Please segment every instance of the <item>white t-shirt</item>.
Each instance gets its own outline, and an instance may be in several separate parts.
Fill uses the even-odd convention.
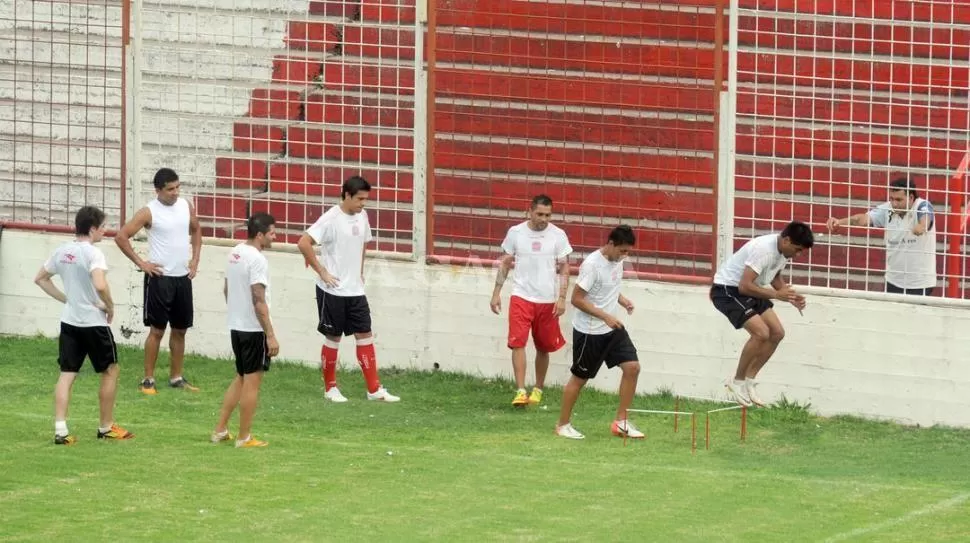
[[[714,278],[714,284],[738,287],[746,267],[751,267],[758,275],[754,283],[762,287],[768,287],[778,274],[790,260],[778,250],[779,234],[770,234],[753,238],[746,243],[720,266]]]
[[[104,253],[88,241],[72,241],[58,247],[44,265],[45,270],[52,275],[61,275],[64,291],[67,301],[62,311],[61,321],[72,326],[85,327],[108,326],[106,314],[98,307],[102,302],[94,286],[91,274],[95,269],[108,270]]]
[[[870,223],[875,227],[883,228],[887,252],[886,273],[886,281],[898,287],[908,289],[920,289],[931,288],[937,286],[936,263],[936,235],[934,209],[928,201],[921,199],[915,199],[912,208],[902,215],[894,214],[890,203],[883,204],[869,211]],[[929,229],[919,237],[913,233],[914,226],[925,217],[929,217]]]
[[[514,287],[511,294],[535,303],[554,303],[557,298],[559,282],[556,270],[557,262],[562,261],[572,252],[572,248],[564,231],[551,223],[541,231],[531,229],[527,221],[510,228],[501,246],[505,253],[515,257],[515,266],[513,274]]]
[[[362,269],[363,251],[367,243],[374,239],[366,210],[353,215],[346,214],[339,206],[334,206],[322,215],[306,232],[320,247],[320,260],[327,271],[339,281],[338,287],[332,289],[317,278],[316,284],[323,291],[336,296],[360,296],[365,294],[364,284],[361,277]]]
[[[252,294],[252,285],[261,284],[265,286],[265,298],[268,307],[270,303],[270,287],[268,267],[268,261],[261,251],[246,243],[242,243],[233,248],[229,255],[226,272],[228,325],[229,329],[244,332],[260,332],[264,331],[256,315]]]
[[[586,257],[580,267],[576,285],[588,293],[587,300],[599,309],[614,316],[619,306],[619,298],[623,273],[623,261],[611,262],[598,249]],[[602,320],[577,309],[573,318],[573,327],[578,331],[586,334],[599,335],[605,334],[613,330]]]

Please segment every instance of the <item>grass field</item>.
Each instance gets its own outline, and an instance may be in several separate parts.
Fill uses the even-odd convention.
[[[553,436],[560,390],[546,391],[546,409],[512,410],[510,384],[443,373],[383,371],[382,381],[404,400],[398,404],[366,403],[360,372],[341,373],[341,388],[352,401],[344,405],[324,404],[318,370],[278,362],[265,378],[254,434],[270,442],[269,448],[241,450],[208,442],[223,392],[233,373],[231,362],[190,356],[187,373],[203,390],[194,394],[161,388],[158,397],[143,397],[136,388],[141,372],[141,351],[121,349],[122,377],[116,411],[118,422],[138,436],[129,442],[100,442],[95,439],[97,378],[87,365],[76,383],[69,425],[80,442],[71,448],[52,445],[52,389],[57,376],[55,342],[41,339],[0,337],[0,412],[4,421],[0,455],[0,540],[145,540],[326,541],[334,540],[629,541],[966,541],[970,535],[970,472],[967,468],[970,432],[935,428],[917,429],[845,418],[822,419],[792,405],[751,412],[747,442],[737,440],[737,412],[720,418],[712,431],[713,448],[705,452],[700,427],[698,452],[691,456],[689,431],[674,434],[670,417],[636,417],[648,439],[625,444],[608,433],[616,398],[587,390],[580,399],[573,424],[588,436],[580,443]],[[638,397],[635,407],[671,409],[670,397]],[[167,376],[167,355],[163,353],[158,377]]]

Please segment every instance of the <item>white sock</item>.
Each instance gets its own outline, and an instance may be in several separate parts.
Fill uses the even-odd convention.
[[[214,432],[214,435],[218,437],[223,437],[229,434],[229,433],[228,429],[227,429],[220,432]]]
[[[170,384],[178,382],[182,377],[181,376],[174,377],[169,379]]]
[[[99,427],[99,432],[104,433],[106,433],[110,431],[111,429],[111,425],[110,425],[106,427]]]
[[[739,387],[743,387],[744,386],[746,381],[744,380],[735,379],[734,382],[735,386]]]
[[[245,438],[239,439],[236,440],[236,445],[238,446],[243,444],[250,440],[251,436],[246,436]]]
[[[63,437],[69,435],[69,431],[67,426],[66,421],[55,421],[55,435]]]
[[[519,393],[523,393],[523,394],[527,393],[526,389],[524,388],[519,388],[518,391]]]

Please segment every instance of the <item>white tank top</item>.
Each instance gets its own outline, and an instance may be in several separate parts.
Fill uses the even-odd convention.
[[[152,215],[150,229],[148,227],[149,261],[161,266],[164,276],[180,277],[188,275],[188,263],[191,255],[189,231],[190,215],[189,206],[186,200],[179,198],[173,205],[167,206],[156,199],[151,201],[147,205]]]

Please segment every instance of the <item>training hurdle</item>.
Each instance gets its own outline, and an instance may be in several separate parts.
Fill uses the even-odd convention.
[[[696,443],[697,411],[681,410],[681,400],[695,400],[719,404],[732,404],[724,407],[702,411],[705,415],[705,450],[709,450],[711,445],[710,429],[711,425],[711,415],[736,410],[740,410],[740,441],[745,442],[747,431],[747,407],[730,400],[695,396],[675,396],[673,410],[628,409],[628,413],[635,413],[665,415],[673,415],[674,433],[679,432],[679,417],[690,415],[691,419],[691,451],[693,455],[696,451]],[[624,446],[626,443],[626,438],[624,438]]]
[[[626,410],[628,413],[633,412],[647,414],[651,414],[674,415],[675,419],[674,428],[675,434],[677,431],[677,417],[680,415],[691,415],[691,451],[693,455],[696,450],[696,412],[679,411],[676,407],[674,411],[660,410],[655,410],[633,409],[631,408]],[[624,447],[626,443],[626,436],[624,436]]]

